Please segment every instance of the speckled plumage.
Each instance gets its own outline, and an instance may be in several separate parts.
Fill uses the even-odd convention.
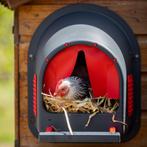
[[[69,89],[68,94],[64,96],[64,98],[71,99],[82,99],[89,96],[89,91],[88,87],[89,89],[87,82],[82,79],[78,77],[74,76],[70,77],[68,77],[64,79],[62,79],[62,85],[66,85]]]
[[[85,82],[87,81],[85,81],[80,78],[76,77],[72,76],[74,77],[69,77],[64,79],[66,82],[66,80],[70,82],[70,88],[69,95],[75,99],[81,99],[86,97],[87,95],[88,97],[88,91],[89,93],[88,88],[88,84]],[[70,94],[71,91],[73,93]]]

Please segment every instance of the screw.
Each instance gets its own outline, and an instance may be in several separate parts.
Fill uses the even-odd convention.
[[[93,46],[96,47],[97,47],[97,43],[93,43]]]
[[[49,59],[46,57],[45,61],[48,63]]]
[[[29,58],[32,59],[33,57],[33,55],[31,54],[29,54]]]
[[[139,58],[139,55],[137,54],[136,53],[135,58]]]
[[[116,64],[117,63],[117,59],[115,58],[113,58],[113,60]]]
[[[64,46],[67,47],[71,44],[68,43],[65,43]]]

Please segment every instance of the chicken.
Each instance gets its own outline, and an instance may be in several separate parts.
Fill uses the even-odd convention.
[[[62,79],[57,83],[56,88],[54,94],[54,96],[58,96],[62,97],[66,99],[84,99],[85,97],[89,97],[89,88],[87,82],[82,79],[78,77],[72,76],[73,77],[68,77],[64,79]]]

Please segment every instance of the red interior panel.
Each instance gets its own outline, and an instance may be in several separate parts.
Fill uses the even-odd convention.
[[[68,47],[57,53],[48,64],[45,71],[43,82],[43,92],[48,93],[49,91],[54,92],[57,83],[60,79],[71,76],[73,70],[75,66],[77,58],[79,51],[83,51],[85,55],[85,58],[87,66],[89,78],[91,85],[95,97],[107,95],[109,98],[118,99],[120,96],[120,84],[118,71],[116,67],[115,62],[105,53],[98,48],[94,46],[91,46],[80,44]]]

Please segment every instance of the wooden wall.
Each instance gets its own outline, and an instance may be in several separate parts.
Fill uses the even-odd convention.
[[[72,146],[76,147],[80,146],[85,147],[92,146],[96,147],[97,144],[66,144],[39,144],[30,131],[28,127],[28,104],[27,81],[27,60],[28,48],[32,35],[37,27],[41,22],[44,18],[53,12],[57,9],[62,7],[70,3],[85,2],[90,3],[94,3],[108,8],[114,11],[125,19],[132,28],[138,40],[140,46],[141,52],[142,61],[141,65],[142,93],[142,119],[141,128],[137,136],[132,140],[126,143],[118,145],[113,145],[109,144],[110,145],[103,144],[98,146],[102,147],[106,147],[106,146],[110,147],[114,146],[123,147],[123,146],[130,147],[130,146],[137,147],[147,147],[147,1],[145,0],[140,1],[130,0],[82,0],[33,0],[32,2],[26,5],[21,6],[15,10],[15,26],[14,30],[15,34],[15,89],[15,101],[16,117],[15,121],[16,125],[16,143],[22,147],[44,147],[48,146],[53,147],[53,146],[62,147]]]

